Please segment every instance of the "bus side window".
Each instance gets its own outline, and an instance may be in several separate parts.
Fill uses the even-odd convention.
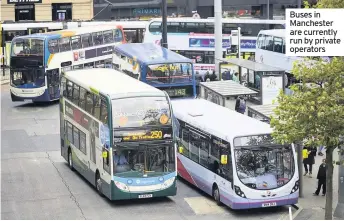
[[[200,164],[205,167],[208,168],[209,168],[212,162],[209,161],[209,141],[205,139],[200,139]]]
[[[210,168],[214,173],[218,173],[218,171],[220,163],[220,157],[221,159],[220,152],[221,148],[216,144],[213,141],[211,146],[209,158],[210,164],[211,162]]]
[[[81,152],[82,152],[86,155],[87,154],[86,145],[86,134],[83,132],[79,130],[79,131],[80,147],[81,148],[79,148]]]
[[[103,32],[104,40],[104,44],[108,44],[113,42],[114,40],[114,34],[112,30],[107,30],[109,31],[105,31]]]
[[[60,52],[70,51],[71,49],[70,41],[70,37],[66,37],[59,39],[59,46]]]
[[[92,43],[92,39],[91,34],[83,34],[85,35],[81,35],[81,38],[82,48],[86,48],[91,46],[93,45]]]
[[[199,149],[201,144],[200,137],[199,135],[195,133],[190,131],[190,159],[198,163],[199,163]]]
[[[66,121],[67,129],[67,138],[70,143],[73,143],[73,126],[70,122]]]
[[[85,106],[86,102],[86,93],[87,91],[82,87],[80,87],[79,103],[79,107],[83,109],[84,111],[86,108],[86,104]]]
[[[185,130],[187,129],[182,129],[181,136],[181,144],[183,147],[183,149],[181,153],[182,154],[187,157],[189,157],[189,131]]]
[[[53,54],[56,53],[58,53],[59,52],[58,41],[57,39],[52,39],[54,40],[49,40],[48,45],[49,52]]]
[[[76,84],[75,83],[73,89],[73,93],[72,98],[73,96],[72,102],[77,105],[79,105],[79,91],[80,87]]]
[[[278,53],[282,53],[282,49],[283,39],[278,37],[274,37],[273,40],[274,38],[273,43],[273,51]]]
[[[69,81],[67,81],[67,99],[72,100],[72,96],[73,86],[73,82]]]
[[[93,40],[93,44],[96,46],[97,45],[102,45],[103,43],[103,36],[102,32],[96,32],[92,33]]]
[[[265,35],[260,34],[258,37],[257,42],[257,47],[260,49],[265,49],[263,48],[265,39]]]
[[[60,89],[60,96],[63,97],[61,96],[66,96],[66,78],[62,76],[61,75],[61,79],[60,86],[61,84]]]
[[[89,92],[87,92],[86,95],[86,108],[85,108],[88,113],[92,115],[93,115],[93,94]]]
[[[79,36],[74,36],[72,37],[71,38],[71,42],[72,50],[74,50],[82,48],[81,41],[81,37]]]
[[[79,133],[79,129],[77,127],[73,126],[73,135],[74,141],[73,143],[76,148],[80,149]]]
[[[100,105],[101,101],[99,96],[98,95],[94,95],[94,115],[93,115],[96,119],[100,120]]]
[[[105,100],[101,99],[101,104],[100,117],[100,121],[107,125],[108,124],[108,120],[107,116],[108,118],[107,102]]]

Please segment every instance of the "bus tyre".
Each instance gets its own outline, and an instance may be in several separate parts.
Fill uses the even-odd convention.
[[[70,149],[68,151],[68,162],[69,168],[73,171],[74,170],[72,158],[72,153]]]
[[[102,186],[102,182],[100,177],[99,172],[96,172],[96,187],[97,191],[99,194],[99,195],[103,196],[101,186]]]
[[[217,204],[217,205],[221,205],[220,197],[220,193],[218,187],[215,185],[213,188],[213,197]]]

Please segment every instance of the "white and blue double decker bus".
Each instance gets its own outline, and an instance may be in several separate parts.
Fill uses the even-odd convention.
[[[12,101],[18,101],[31,100],[34,102],[40,102],[51,101],[59,99],[59,74],[63,71],[74,69],[78,69],[100,67],[112,67],[112,55],[114,46],[125,42],[122,26],[102,25],[103,26],[83,27],[75,29],[69,29],[45,33],[38,33],[31,35],[15,37],[12,41],[11,47],[10,64],[11,89],[10,87]]]
[[[233,209],[244,209],[292,205],[298,203],[299,189],[299,177],[295,149],[293,144],[280,144],[272,138],[270,125],[236,112],[203,99],[179,99],[172,101],[173,111],[178,127],[179,145],[177,159],[178,175],[201,190],[213,197],[218,204],[222,203]]]
[[[134,78],[149,84],[150,85],[167,92],[171,98],[175,98],[196,97],[196,85],[193,68],[192,60],[153,43],[139,43],[137,44],[124,44],[116,46],[113,58],[113,67],[125,73]]]

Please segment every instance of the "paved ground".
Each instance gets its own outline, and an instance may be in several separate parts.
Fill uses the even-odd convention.
[[[296,219],[301,220],[323,220],[325,215],[325,201],[326,203],[325,197],[321,195],[322,193],[321,191],[319,196],[312,196],[317,187],[317,181],[316,177],[318,170],[319,166],[321,163],[322,159],[326,157],[325,155],[323,156],[317,156],[315,160],[315,165],[313,165],[313,177],[309,178],[308,176],[304,176],[303,179],[304,184],[303,185],[304,197],[299,199],[299,204],[302,205],[303,209],[296,217]],[[333,210],[335,210],[338,200],[338,166],[334,165],[334,176],[333,183],[334,181],[333,190]],[[335,149],[334,154],[334,160],[338,160],[338,153]],[[325,151],[322,152],[325,153]]]
[[[4,84],[10,83],[9,82],[10,78],[9,73],[9,69],[7,68],[6,67],[5,72],[1,67],[0,70],[0,75],[1,85]]]
[[[287,207],[245,211],[233,211],[227,208],[215,205],[211,199],[182,181],[178,181],[178,195],[174,197],[146,200],[111,202],[99,196],[91,185],[86,182],[82,177],[71,171],[60,155],[59,146],[59,133],[58,104],[42,105],[34,105],[30,103],[11,103],[8,85],[1,85],[1,92],[1,185],[1,219],[8,219],[270,219],[274,220],[281,219],[287,215],[288,211]]]

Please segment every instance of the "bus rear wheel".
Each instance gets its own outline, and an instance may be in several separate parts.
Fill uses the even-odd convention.
[[[217,204],[217,205],[221,205],[220,197],[220,193],[218,187],[215,185],[213,188],[213,197]]]

